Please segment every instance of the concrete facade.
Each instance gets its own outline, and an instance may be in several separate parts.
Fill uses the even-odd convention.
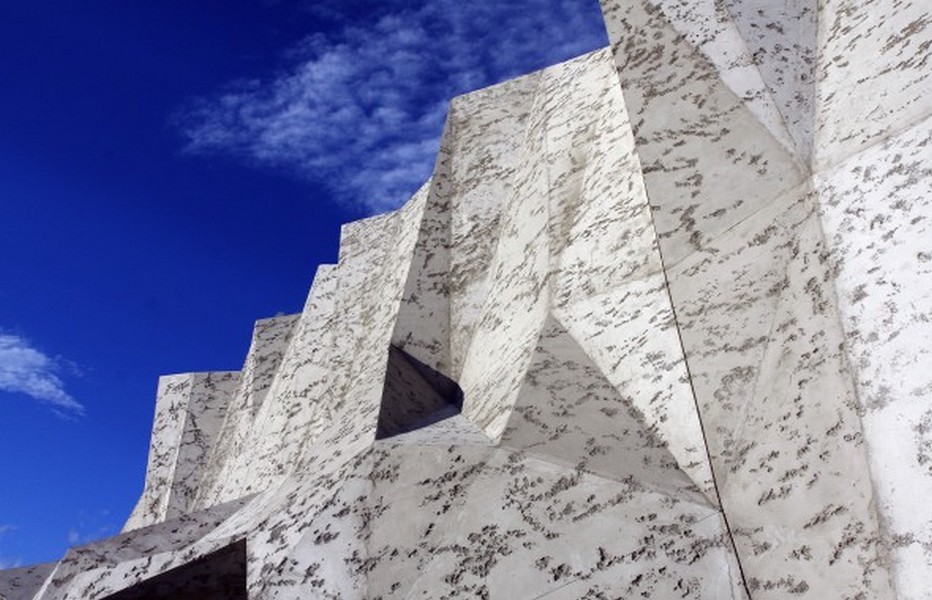
[[[171,375],[160,380],[145,489],[121,536],[70,550],[59,563],[0,573],[0,597],[13,600],[161,597],[196,584],[203,597],[242,597],[203,573],[237,573],[249,598],[487,598],[932,599],[932,449],[932,12],[924,1],[602,0],[611,47],[452,100],[432,178],[399,210],[343,226],[338,264],[319,267],[302,314],[258,321],[242,372]]]

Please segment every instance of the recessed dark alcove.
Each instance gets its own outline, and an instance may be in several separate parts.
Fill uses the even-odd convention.
[[[435,370],[396,346],[390,346],[376,435],[376,439],[383,439],[422,428],[460,413],[463,405],[463,392],[457,383],[445,375]]]
[[[105,600],[247,600],[246,579],[246,541],[243,539],[214,552],[149,579],[142,581],[131,587],[106,597]]]

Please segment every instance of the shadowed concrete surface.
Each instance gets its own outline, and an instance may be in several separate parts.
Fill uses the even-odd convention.
[[[244,540],[182,565],[109,596],[105,600],[246,600],[246,546]]]
[[[463,392],[455,382],[396,347],[390,346],[385,376],[383,393],[376,433],[376,439],[381,439],[424,428],[460,413],[463,405]]]

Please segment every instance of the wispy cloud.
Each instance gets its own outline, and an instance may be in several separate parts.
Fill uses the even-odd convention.
[[[67,536],[69,546],[84,545],[102,539],[115,534],[117,529],[115,525],[109,521],[110,517],[110,513],[109,509],[104,509],[93,513],[89,513],[82,511],[79,516],[79,524],[68,529]]]
[[[195,100],[174,117],[186,141],[186,149],[192,153],[232,155],[255,165],[280,169],[327,185],[341,203],[376,213],[398,206],[426,180],[434,162],[449,98],[576,56],[607,44],[596,0],[505,0],[489,1],[438,0],[416,3],[396,1],[383,3],[378,17],[365,24],[347,25],[308,37],[288,53],[289,59],[278,76],[265,80],[236,81],[214,96]],[[354,19],[343,12],[355,3],[318,2],[315,8],[323,18],[350,24]]]
[[[22,566],[22,561],[16,560],[10,561],[0,557],[0,571],[10,569],[14,569]]]
[[[0,332],[0,390],[9,392],[22,393],[48,405],[59,414],[63,416],[78,416],[84,414],[84,407],[64,390],[64,384],[59,375],[65,364],[61,359],[49,356],[32,346],[28,340],[19,336]]]
[[[15,568],[22,566],[22,561],[18,559],[12,560],[8,559],[1,555],[0,556],[0,571]],[[15,526],[7,524],[0,524],[0,538],[2,538],[5,533],[15,530]]]

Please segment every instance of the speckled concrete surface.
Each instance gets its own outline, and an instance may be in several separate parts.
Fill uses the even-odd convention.
[[[920,1],[602,0],[610,47],[452,101],[433,175],[402,209],[343,226],[338,264],[320,266],[302,314],[258,321],[242,372],[171,375],[160,380],[145,489],[121,536],[73,549],[57,564],[0,572],[0,596],[6,600],[104,598],[194,563],[199,570],[246,542],[241,577],[251,599],[479,598],[932,599],[932,416],[932,103],[930,7]]]

